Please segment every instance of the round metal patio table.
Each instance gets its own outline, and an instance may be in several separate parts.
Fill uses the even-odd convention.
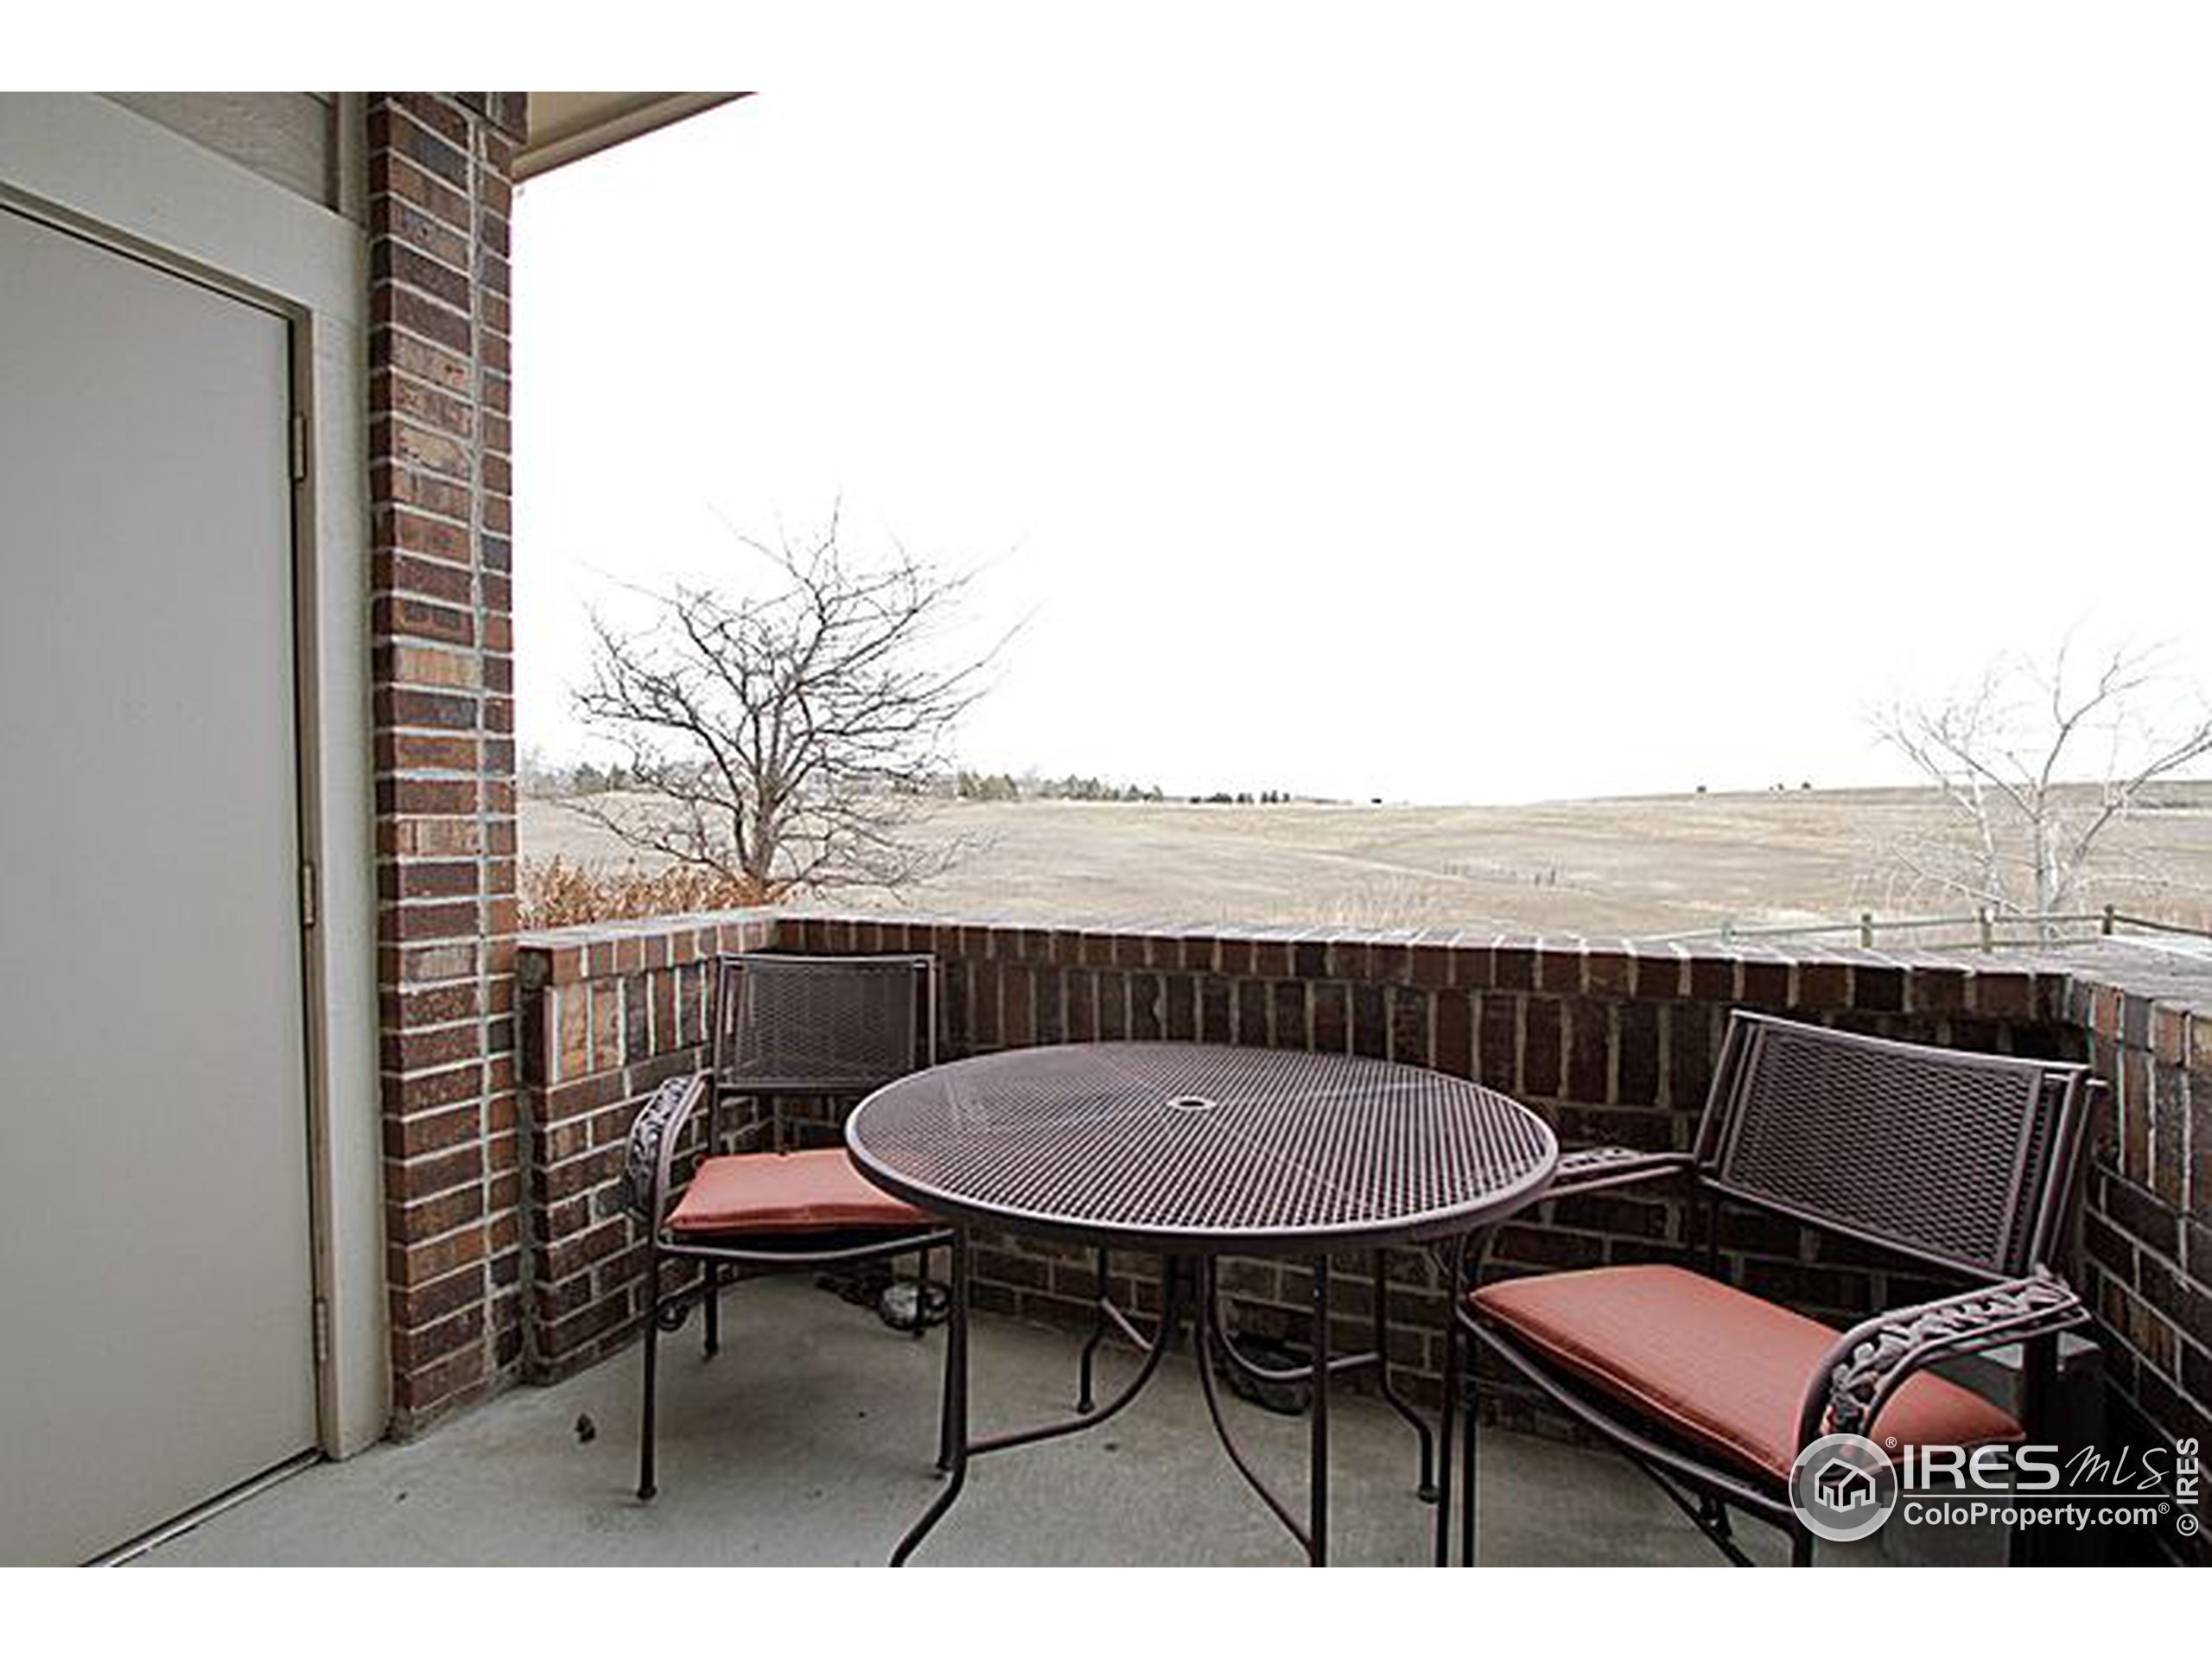
[[[878,1089],[847,1120],[846,1144],[857,1168],[879,1187],[956,1223],[948,1339],[948,1483],[892,1556],[900,1565],[961,1494],[970,1457],[1071,1433],[1108,1420],[1136,1396],[1155,1372],[1176,1332],[1182,1280],[1194,1281],[1196,1363],[1211,1418],[1233,1464],[1319,1566],[1326,1563],[1329,1381],[1372,1364],[1385,1397],[1420,1436],[1422,1497],[1434,1497],[1430,1427],[1392,1388],[1386,1363],[1388,1305],[1383,1249],[1462,1236],[1535,1201],[1551,1179],[1558,1149],[1550,1128],[1516,1101],[1471,1082],[1408,1065],[1345,1055],[1171,1043],[1094,1043],[1011,1051],[938,1065]],[[977,1440],[968,1433],[969,1227],[1077,1241],[1097,1250],[1097,1321],[1083,1352],[1077,1417]],[[1259,1366],[1230,1341],[1217,1295],[1217,1261],[1222,1255],[1310,1256],[1313,1306],[1310,1362],[1290,1368]],[[1217,1359],[1256,1382],[1310,1385],[1310,1471],[1306,1520],[1266,1484],[1228,1432],[1213,1375]],[[1373,1351],[1332,1357],[1328,1317],[1329,1253],[1373,1252]],[[1119,1249],[1162,1256],[1162,1306],[1151,1334],[1145,1334],[1109,1297],[1109,1253]],[[1091,1361],[1109,1326],[1118,1328],[1145,1356],[1139,1372],[1113,1400],[1092,1408]]]

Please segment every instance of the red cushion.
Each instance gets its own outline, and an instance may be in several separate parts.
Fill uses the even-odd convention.
[[[843,1149],[827,1148],[781,1154],[754,1154],[711,1158],[702,1164],[667,1221],[668,1230],[679,1235],[788,1233],[851,1229],[907,1229],[931,1225],[931,1217],[875,1187],[859,1174]]]
[[[1677,1433],[1751,1470],[1786,1482],[1798,1448],[1798,1419],[1808,1387],[1840,1334],[1829,1326],[1695,1273],[1664,1265],[1630,1265],[1525,1278],[1485,1287],[1471,1298],[1484,1321],[1505,1327],[1550,1360]],[[2013,1417],[1968,1390],[1923,1371],[1908,1381],[1887,1402],[1871,1437],[1879,1444],[1894,1435],[1899,1445],[1974,1445],[2020,1440],[2024,1433]]]

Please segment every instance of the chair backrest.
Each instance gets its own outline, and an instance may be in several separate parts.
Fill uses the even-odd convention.
[[[626,1209],[657,1228],[661,1218],[653,1201],[655,1193],[665,1195],[672,1184],[673,1162],[685,1123],[696,1106],[708,1084],[705,1073],[690,1073],[665,1080],[639,1110],[626,1135],[621,1191]]]
[[[2018,1276],[2050,1256],[2065,1217],[2092,1080],[2082,1065],[1925,1047],[1738,1011],[1733,1016],[1695,1147],[1706,1183],[1725,1194],[1924,1260],[1994,1279]]]
[[[713,1071],[722,1090],[734,1094],[850,1094],[866,1091],[935,1062],[935,959],[928,955],[840,957],[747,954],[718,958],[713,1051]]]

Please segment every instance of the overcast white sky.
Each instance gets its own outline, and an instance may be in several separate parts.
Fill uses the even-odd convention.
[[[2051,645],[2066,628],[2172,640],[2202,680],[2212,529],[2212,61],[2203,41],[2112,9],[1540,8],[1484,19],[1304,29],[1287,18],[1137,43],[1032,22],[972,73],[785,86],[531,183],[518,210],[518,664],[524,741],[574,753],[565,691],[584,662],[583,604],[610,582],[742,571],[723,524],[809,526],[841,495],[849,537],[993,563],[982,591],[997,614],[1035,613],[963,745],[969,761],[1164,784],[1465,802],[1901,776],[1868,742],[1864,710],[1891,689],[1948,683],[2006,647]]]

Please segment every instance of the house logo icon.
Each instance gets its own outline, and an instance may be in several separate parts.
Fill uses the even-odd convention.
[[[1872,1441],[1856,1434],[1841,1433],[1825,1436],[1802,1449],[1793,1467],[1789,1490],[1792,1508],[1800,1522],[1817,1537],[1836,1542],[1854,1541],[1872,1535],[1890,1517],[1898,1501],[1898,1475],[1887,1456]]]
[[[1824,1503],[1839,1513],[1847,1513],[1877,1502],[1875,1484],[1872,1475],[1847,1463],[1840,1457],[1833,1457],[1817,1471],[1815,1480],[1815,1491]]]

